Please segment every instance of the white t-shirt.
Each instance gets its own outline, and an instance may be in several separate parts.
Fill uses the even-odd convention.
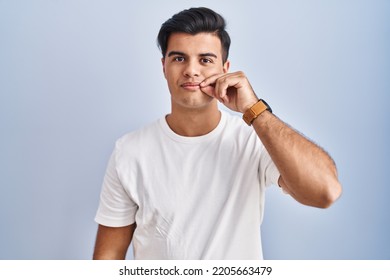
[[[118,140],[108,165],[102,188],[100,203],[95,220],[100,224],[113,227],[126,226],[136,222],[137,226],[133,236],[134,259],[262,259],[260,227],[263,216],[265,186],[276,184],[280,175],[253,128],[248,126],[238,117],[222,111],[220,123],[214,130],[204,136],[194,137],[185,137],[178,135],[171,130],[164,117],[143,129],[125,135]]]

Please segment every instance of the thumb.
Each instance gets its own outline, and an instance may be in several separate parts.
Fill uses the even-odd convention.
[[[214,97],[215,99],[215,91],[213,86],[211,85],[206,85],[208,86],[200,87],[200,90],[207,95],[211,97]]]

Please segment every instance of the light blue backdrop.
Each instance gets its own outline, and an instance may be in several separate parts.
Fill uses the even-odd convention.
[[[301,206],[275,187],[267,191],[265,219],[262,227],[265,259],[390,259],[390,186],[387,181],[389,169],[390,38],[390,1],[303,1],[173,1],[98,1],[94,0],[44,1],[0,0],[0,259],[90,259],[92,254],[96,231],[94,218],[105,168],[115,140],[126,132],[140,127],[169,112],[169,95],[162,73],[159,53],[155,39],[161,23],[178,11],[194,6],[209,6],[224,15],[233,41],[230,58],[233,70],[244,70],[257,93],[269,102],[278,116],[324,147],[335,158],[344,190],[342,198],[330,209],[322,210]]]

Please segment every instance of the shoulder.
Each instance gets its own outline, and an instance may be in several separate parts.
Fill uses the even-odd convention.
[[[162,120],[157,120],[143,127],[125,134],[118,139],[115,144],[115,149],[121,151],[125,151],[129,149],[133,150],[133,151],[146,146],[147,147],[150,142],[155,140],[159,138],[159,134],[161,133],[160,122]]]

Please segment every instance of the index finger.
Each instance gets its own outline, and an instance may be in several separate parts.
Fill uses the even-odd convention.
[[[207,78],[200,83],[200,87],[205,87],[215,84],[215,83],[219,78],[224,76],[225,75],[227,74],[225,73],[221,73],[219,74],[215,74]]]

